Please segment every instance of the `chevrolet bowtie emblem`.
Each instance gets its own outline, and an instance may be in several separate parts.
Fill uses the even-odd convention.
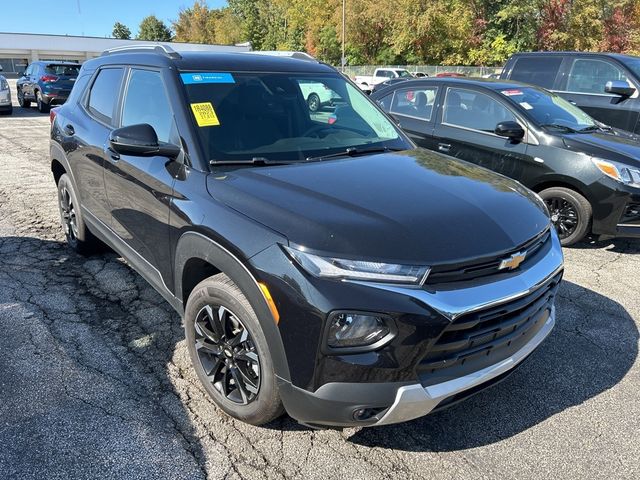
[[[513,254],[509,257],[502,260],[499,265],[498,269],[501,270],[505,269],[514,270],[524,261],[526,256],[526,252],[519,252]]]

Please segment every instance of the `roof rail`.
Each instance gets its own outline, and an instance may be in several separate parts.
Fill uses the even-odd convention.
[[[132,45],[112,48],[102,51],[102,56],[119,53],[134,53],[138,52],[157,53],[176,59],[183,58],[180,54],[167,45],[159,44],[161,45],[153,44],[141,44],[137,45]]]
[[[305,52],[297,51],[251,51],[246,53],[263,55],[283,57],[294,58],[296,59],[309,61],[318,62],[318,60],[309,54]]]

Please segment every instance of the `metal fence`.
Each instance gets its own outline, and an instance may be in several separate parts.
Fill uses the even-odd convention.
[[[361,66],[345,66],[345,73],[352,78],[357,75],[373,75],[376,68],[404,68],[411,72],[422,72],[430,76],[434,76],[440,73],[459,73],[471,77],[481,77],[496,73],[500,73],[503,67],[481,67],[459,66],[408,65],[365,65]]]

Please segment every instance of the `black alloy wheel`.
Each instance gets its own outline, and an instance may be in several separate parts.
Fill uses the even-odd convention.
[[[61,185],[59,189],[59,206],[62,225],[69,244],[74,248],[78,242],[78,227],[75,207],[72,196],[66,186],[67,185]]]
[[[583,239],[590,230],[592,211],[591,205],[585,197],[576,191],[565,187],[551,187],[540,192],[540,196],[544,201],[549,211],[550,218],[558,234],[560,241],[563,246],[569,246]]]
[[[195,323],[195,346],[199,361],[209,381],[217,391],[230,401],[242,405],[246,405],[252,402],[257,397],[260,387],[260,360],[253,340],[248,330],[236,315],[224,306],[206,305],[198,312]]]
[[[557,197],[551,197],[545,201],[550,213],[551,220],[556,229],[561,240],[570,237],[575,231],[579,222],[576,206],[571,203],[566,199]]]

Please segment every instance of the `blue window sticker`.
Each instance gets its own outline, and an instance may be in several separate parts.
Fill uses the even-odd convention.
[[[192,84],[200,84],[223,83],[235,83],[234,79],[231,73],[221,72],[199,72],[197,73],[181,73],[181,79],[185,85]]]

